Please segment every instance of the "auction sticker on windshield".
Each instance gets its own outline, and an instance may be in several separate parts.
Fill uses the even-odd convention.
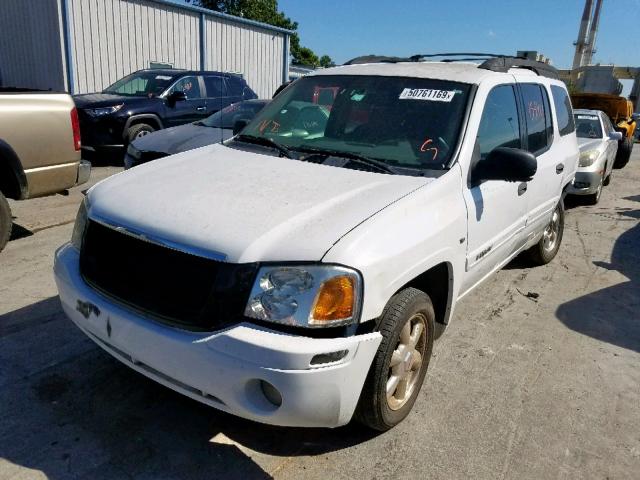
[[[597,116],[585,115],[578,115],[578,119],[583,120],[598,120],[598,118]]]
[[[457,91],[450,91],[431,89],[416,89],[406,88],[400,93],[399,99],[408,99],[432,101],[451,102],[456,92]]]

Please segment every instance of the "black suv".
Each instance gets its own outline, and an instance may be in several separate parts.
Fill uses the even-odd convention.
[[[105,147],[123,147],[133,140],[156,130],[200,120],[222,109],[232,103],[258,97],[242,77],[234,74],[210,71],[195,71],[171,69],[148,69],[138,71],[119,80],[99,93],[75,95],[74,100],[78,109],[80,122],[82,147],[95,150]]]

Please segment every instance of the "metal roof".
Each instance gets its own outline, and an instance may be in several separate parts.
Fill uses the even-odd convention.
[[[197,12],[203,14],[220,18],[233,22],[257,27],[276,32],[290,35],[294,33],[294,31],[264,23],[226,14],[201,7],[190,5],[175,3],[168,0],[149,0],[151,2],[168,6],[179,9]]]

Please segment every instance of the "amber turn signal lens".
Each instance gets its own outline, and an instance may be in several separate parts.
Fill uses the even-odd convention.
[[[353,316],[355,292],[355,283],[353,277],[346,275],[337,276],[325,281],[322,285],[318,293],[314,302],[310,323],[321,323],[348,319]]]

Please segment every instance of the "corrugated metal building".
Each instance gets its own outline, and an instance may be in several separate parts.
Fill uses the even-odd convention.
[[[4,0],[0,17],[0,85],[71,91],[72,94],[99,91],[124,76],[139,69],[148,68],[154,63],[170,65],[176,68],[214,70],[241,74],[260,97],[269,98],[277,87],[288,79],[289,31],[268,25],[195,7],[178,5],[162,0]]]

